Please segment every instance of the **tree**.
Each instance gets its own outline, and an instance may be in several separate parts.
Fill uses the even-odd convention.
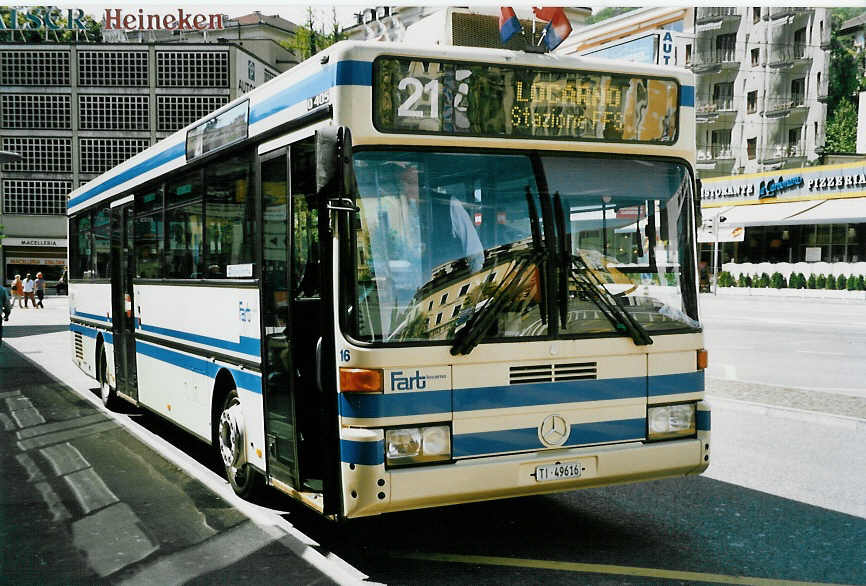
[[[308,5],[304,25],[296,27],[294,39],[287,41],[281,41],[281,46],[292,51],[300,60],[304,60],[344,38],[340,28],[335,7],[331,7],[330,21],[328,25],[331,33],[325,33],[325,25],[317,20],[316,15],[312,7]]]
[[[596,23],[619,15],[636,9],[638,7],[606,7],[586,19],[585,24],[588,25]]]
[[[828,119],[833,116],[837,107],[844,101],[849,101],[861,90],[866,89],[866,80],[864,80],[862,69],[858,67],[858,62],[862,63],[863,59],[853,46],[852,38],[839,35],[839,30],[845,21],[862,13],[866,10],[862,8],[836,8],[831,13],[831,37],[830,50],[831,54],[828,84],[828,96],[827,105]]]
[[[9,32],[4,32],[0,28],[0,42],[7,41],[13,42],[21,39],[28,43],[36,43],[45,41],[74,42],[79,39],[97,43],[102,42],[102,28],[100,23],[96,21],[89,15],[83,16],[84,34],[75,30],[63,28],[47,32],[43,30],[32,30],[23,28],[29,23],[26,16],[27,12],[33,10],[35,14],[42,15],[53,7],[47,6],[31,6],[19,9],[17,16],[18,29],[15,33]],[[7,29],[11,27],[11,9],[6,6],[0,6],[0,17],[3,21]],[[68,20],[63,16],[68,13],[64,10],[60,10],[52,21],[65,28]]]
[[[826,134],[825,151],[833,153],[854,153],[856,149],[856,142],[858,115],[854,105],[849,99],[842,99],[833,114],[828,119]]]

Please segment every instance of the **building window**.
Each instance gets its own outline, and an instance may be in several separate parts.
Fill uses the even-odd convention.
[[[714,130],[712,133],[711,154],[713,159],[727,159],[732,158],[731,151],[731,130]]]
[[[462,286],[458,295],[459,296],[465,296],[468,291],[470,286],[471,285],[467,283]]]
[[[428,305],[428,312],[432,310],[434,302],[432,301],[430,301]]]
[[[757,23],[760,21],[761,15],[761,8],[759,7],[754,7],[752,10],[753,20],[753,24]]]
[[[717,62],[735,62],[736,33],[718,35],[716,38],[716,52]]]
[[[455,305],[452,311],[452,315],[451,316],[452,318],[457,317],[461,309],[461,304],[456,304],[458,305]]]
[[[804,27],[794,32],[794,43],[793,47],[794,53],[794,59],[800,59],[805,57],[806,47],[806,28]]]
[[[747,155],[749,160],[754,160],[756,157],[756,145],[757,141],[756,137],[747,139]]]
[[[788,136],[788,157],[799,157],[803,156],[803,146],[801,142],[802,129],[798,127],[789,129]]]
[[[68,51],[19,51],[0,51],[0,85],[31,86],[68,86],[70,82],[70,56]]]
[[[32,95],[9,94],[0,96],[0,127],[8,129],[71,129],[71,101],[69,95],[54,95],[48,94]]]
[[[758,67],[760,64],[760,48],[755,48],[751,50],[751,65],[754,67]]]
[[[83,95],[79,96],[79,128],[83,130],[149,130],[149,118],[148,95]]]
[[[3,213],[8,214],[33,215],[65,215],[67,207],[67,197],[72,188],[72,181],[19,180],[15,179],[6,179],[2,181],[3,199]]]
[[[804,104],[805,94],[805,78],[799,78],[791,81],[791,101],[793,106],[801,106]]]
[[[149,147],[149,139],[131,139],[113,138],[109,139],[97,138],[80,138],[80,173],[101,174]]]
[[[228,52],[224,51],[157,51],[157,87],[201,87],[224,88],[229,87],[229,75]]]
[[[80,86],[146,87],[148,83],[148,55],[146,51],[80,51],[78,55],[78,73]]]
[[[691,64],[692,54],[692,45],[688,43],[685,47],[685,65],[688,65],[687,66]]]
[[[747,93],[747,113],[755,113],[757,110],[757,94],[759,93],[755,90]]]
[[[440,299],[440,305],[444,305],[446,303],[448,295],[447,293],[446,293],[442,295]]]
[[[19,162],[8,163],[2,166],[3,171],[35,172],[42,173],[68,173],[72,171],[71,138],[46,138],[15,137],[2,139],[2,150],[16,152],[23,156]]]
[[[436,317],[435,325],[440,325],[440,324],[442,320],[442,313],[438,313]]]
[[[713,90],[713,104],[716,110],[729,110],[733,109],[733,82],[728,82],[724,83],[715,83]]]
[[[212,112],[228,102],[228,96],[157,96],[157,130],[163,132],[171,132],[179,130]]]

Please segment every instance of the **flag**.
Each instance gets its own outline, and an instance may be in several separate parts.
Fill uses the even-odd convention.
[[[501,42],[504,44],[515,34],[521,31],[521,27],[513,8],[509,7],[501,7],[500,10],[499,26]]]
[[[533,12],[538,19],[549,22],[545,28],[545,34],[543,39],[549,51],[553,50],[560,45],[563,40],[572,32],[572,27],[562,7],[547,7],[543,8],[533,7]]]

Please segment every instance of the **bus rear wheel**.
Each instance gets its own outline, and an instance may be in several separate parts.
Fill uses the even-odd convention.
[[[236,389],[232,389],[227,396],[218,417],[216,434],[218,454],[224,466],[227,479],[235,493],[244,498],[248,498],[256,492],[261,483],[261,476],[246,461],[246,452],[245,447],[246,437],[242,410]]]

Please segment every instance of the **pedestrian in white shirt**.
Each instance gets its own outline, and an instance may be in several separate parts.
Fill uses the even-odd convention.
[[[33,303],[34,308],[36,307],[36,303],[34,295],[34,282],[31,277],[30,273],[27,273],[24,282],[24,286],[25,308],[29,307],[28,306],[28,300]]]

